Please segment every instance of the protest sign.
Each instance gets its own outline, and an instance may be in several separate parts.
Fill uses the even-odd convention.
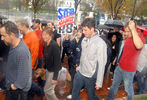
[[[72,33],[74,24],[75,12],[74,8],[58,8],[58,33],[61,34],[65,34],[66,33],[71,34]]]

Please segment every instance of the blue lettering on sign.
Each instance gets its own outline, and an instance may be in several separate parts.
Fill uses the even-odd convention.
[[[67,16],[75,14],[74,9],[75,8],[59,8],[58,11],[58,19],[60,19]]]
[[[61,12],[62,12],[62,9],[60,7],[58,10],[58,19],[64,18],[63,17],[63,16]]]
[[[71,15],[75,14],[74,9],[75,8],[71,8],[69,14],[70,12],[70,16]]]

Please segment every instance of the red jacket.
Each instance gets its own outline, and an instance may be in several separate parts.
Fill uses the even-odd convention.
[[[42,44],[43,44],[42,31],[41,30],[37,30],[36,33],[37,37],[38,35],[39,43],[39,54],[38,56],[39,58],[43,57],[43,48]]]

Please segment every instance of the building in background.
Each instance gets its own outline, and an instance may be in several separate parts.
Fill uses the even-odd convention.
[[[56,0],[57,4],[57,7],[69,7],[74,8],[75,1],[73,0]]]

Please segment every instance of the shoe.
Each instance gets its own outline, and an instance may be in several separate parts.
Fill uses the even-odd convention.
[[[4,90],[0,88],[0,92],[2,92]]]
[[[82,92],[84,91],[84,87],[82,90],[79,91]]]
[[[67,99],[72,99],[72,95],[70,93],[67,97]]]

